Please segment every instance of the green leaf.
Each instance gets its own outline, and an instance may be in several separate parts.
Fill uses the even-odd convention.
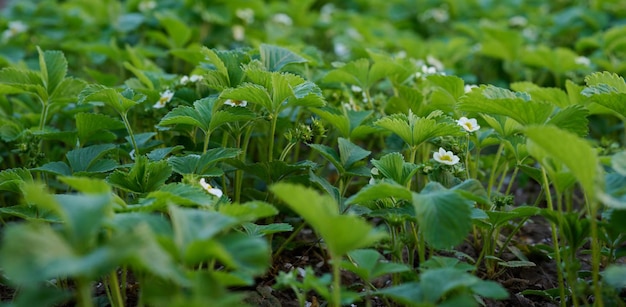
[[[453,187],[451,190],[458,193],[467,199],[480,203],[485,204],[491,204],[491,201],[485,188],[479,180],[473,179],[468,179]]]
[[[374,229],[366,222],[356,216],[349,216],[339,215],[338,210],[338,205],[329,195],[321,195],[311,189],[296,185],[284,183],[278,183],[269,188],[276,196],[287,204],[290,208],[303,217],[324,240],[328,249],[333,257],[339,257],[352,250],[369,246],[385,237],[385,233]],[[343,234],[339,236],[336,234]]]
[[[254,118],[254,113],[245,108],[229,108],[225,110],[215,110],[219,105],[216,97],[207,97],[194,102],[194,107],[180,106],[171,111],[163,117],[159,124],[161,126],[175,125],[177,124],[190,125],[201,129],[206,133],[210,133],[222,125],[227,123],[250,120]]]
[[[27,183],[32,183],[33,179],[32,175],[28,169],[22,168],[15,168],[11,169],[0,171],[0,190],[13,192],[16,193],[21,193],[21,185],[26,182]]]
[[[180,255],[186,258],[190,256],[189,252],[192,245],[208,241],[214,238],[217,234],[230,228],[238,223],[237,219],[220,213],[196,209],[181,208],[174,206],[169,206],[170,215],[174,232],[174,241],[179,249]]]
[[[20,224],[6,227],[3,234],[2,246],[0,250],[0,264],[3,268],[6,275],[15,285],[30,285],[61,276],[72,277],[95,278],[109,272],[119,265],[121,258],[125,256],[114,248],[106,247],[101,247],[84,254],[78,254],[61,235],[54,231],[50,225],[37,223],[38,224]]]
[[[366,150],[351,142],[347,139],[339,137],[341,138],[338,138],[339,154],[342,166],[347,170],[348,170],[357,162],[367,157],[371,154],[371,151]]]
[[[78,251],[82,251],[96,247],[96,238],[104,221],[105,213],[111,210],[112,200],[111,194],[106,193],[102,194],[81,195],[63,194],[55,195],[55,199],[58,205],[65,223],[65,227],[68,232],[68,236],[73,247]]]
[[[436,137],[445,136],[458,136],[462,135],[462,131],[458,125],[449,123],[439,123],[433,119],[418,117],[409,110],[409,114],[395,114],[384,117],[375,122],[374,124],[392,132],[398,135],[411,147],[416,147],[426,141]]]
[[[125,127],[122,121],[113,118],[102,114],[90,113],[79,113],[75,115],[75,116],[78,139],[79,139],[81,146],[87,143],[91,137],[95,134],[104,130],[117,130],[124,129]]]
[[[289,64],[296,63],[305,63],[308,61],[306,59],[289,50],[285,48],[272,45],[265,44],[261,44],[259,48],[261,60],[267,70],[273,72],[279,71],[285,66]]]
[[[481,47],[479,52],[487,56],[508,61],[513,61],[518,60],[523,49],[524,39],[519,31],[511,30],[493,25],[484,24],[480,28],[480,32],[482,36],[480,43]]]
[[[176,152],[182,149],[184,149],[184,146],[180,145],[179,145],[171,147],[159,148],[153,150],[147,154],[146,155],[150,161],[157,161],[165,159],[166,156],[174,152]]]
[[[594,102],[611,110],[623,117],[626,117],[626,106],[623,102],[626,97],[626,83],[622,77],[608,72],[597,72],[586,77],[585,80],[587,87],[582,92],[582,94],[590,98],[592,102]]]
[[[56,161],[58,162],[51,162],[47,163],[42,166],[35,168],[31,169],[37,171],[41,171],[61,176],[69,176],[73,173],[72,172],[69,166],[64,162]],[[5,183],[7,184],[7,185],[12,183],[9,181]],[[4,187],[4,182],[0,187]]]
[[[410,190],[405,187],[404,185],[400,185],[394,182],[390,182],[382,181],[375,184],[366,186],[346,200],[346,204],[362,204],[373,201],[379,200],[390,197],[406,200],[411,200],[412,196]]]
[[[503,115],[512,118],[522,125],[537,124],[544,124],[551,114],[554,108],[553,104],[532,101],[526,93],[517,93],[489,85],[489,86],[476,89],[462,97],[458,106],[459,110],[470,113],[485,113],[489,115]]]
[[[210,149],[202,155],[191,154],[186,156],[178,157],[171,157],[167,160],[174,171],[180,174],[192,174],[218,176],[222,174],[222,172],[215,173],[214,167],[218,162],[236,157],[241,153],[241,149],[231,148],[213,148],[215,149]]]
[[[579,68],[579,64],[575,63],[578,56],[575,52],[569,49],[560,47],[558,48],[552,49],[544,45],[541,45],[537,47],[529,48],[523,53],[522,60],[525,64],[549,70],[551,72],[555,75],[562,75],[567,72],[575,70]]]
[[[523,92],[527,93],[531,96],[533,101],[548,103],[551,103],[561,108],[567,107],[575,103],[571,101],[567,94],[562,89],[558,88],[547,88],[541,87],[533,83],[529,82],[515,82],[510,85],[511,89],[517,92]]]
[[[588,109],[580,105],[571,105],[561,110],[552,117],[547,123],[555,126],[562,129],[573,133],[577,135],[582,137],[588,135],[589,123],[587,117],[589,113]]]
[[[554,160],[564,164],[576,178],[586,192],[593,200],[596,190],[596,180],[598,165],[598,159],[595,151],[588,142],[569,132],[561,130],[552,126],[532,126],[525,128],[524,132],[528,138],[527,146],[530,154],[536,157],[543,157],[542,151]],[[541,163],[545,165],[546,161],[539,161]]]
[[[364,57],[346,64],[329,72],[323,79],[324,82],[332,82],[345,83],[359,86],[364,90],[368,90],[371,86],[381,79],[392,73],[394,67],[383,63],[376,63],[370,67],[370,61]]]
[[[244,223],[242,226],[246,232],[250,236],[263,237],[269,235],[280,232],[288,232],[293,231],[293,227],[289,224],[285,223],[274,223],[267,225],[259,225],[251,223]]]
[[[165,161],[149,162],[146,156],[138,156],[129,172],[125,172],[117,170],[107,177],[107,181],[113,185],[125,191],[137,193],[145,193],[157,190],[164,184],[171,175],[172,171],[172,167]]]
[[[243,204],[232,204],[220,206],[218,211],[223,214],[239,219],[241,221],[246,221],[250,222],[255,221],[260,219],[277,215],[279,213],[277,209],[271,204],[260,201],[254,201],[250,202],[247,202]]]
[[[244,83],[236,88],[232,88],[224,90],[220,95],[220,99],[229,99],[241,101],[246,101],[260,105],[269,111],[273,111],[274,107],[268,89],[260,85],[251,83]]]
[[[65,77],[68,67],[67,61],[61,51],[47,51],[43,52],[38,46],[37,48],[39,55],[39,61],[41,76],[48,94],[51,96]]]
[[[215,198],[209,196],[205,190],[199,186],[179,183],[174,184],[167,184],[152,192],[145,196],[146,199],[152,199],[153,201],[149,203],[149,207],[157,209],[165,208],[168,204],[176,204],[180,206],[191,206],[212,207],[215,203]],[[142,207],[138,209],[149,209]]]
[[[174,48],[178,47],[179,48],[184,46],[190,40],[192,35],[192,31],[190,27],[185,24],[185,22],[175,15],[170,13],[163,13],[159,12],[154,15],[165,29],[168,35],[168,37],[171,43],[168,47]]]
[[[85,194],[105,194],[111,192],[111,187],[104,180],[96,178],[82,177],[65,177],[61,176],[57,178],[60,179],[59,180],[75,190]]]
[[[397,153],[390,153],[385,155],[378,160],[371,160],[372,165],[376,167],[383,176],[390,179],[403,186],[407,185],[411,178],[418,170],[417,164],[409,163],[404,161],[404,157],[402,154],[395,152]]]
[[[459,244],[464,240],[472,226],[471,215],[472,202],[451,190],[446,189],[438,183],[430,182],[420,194],[413,194],[413,204],[415,208],[416,216],[421,230],[422,228],[427,243],[433,247],[439,249],[447,249]]]
[[[603,277],[603,281],[607,283],[610,286],[616,289],[621,289],[626,288],[626,280],[622,277],[626,276],[626,265],[613,264],[606,268],[602,273]]]
[[[127,113],[129,109],[135,106],[138,102],[127,97],[130,95],[125,95],[112,88],[110,88],[100,85],[91,84],[84,88],[79,95],[79,103],[88,103],[103,104],[115,110],[118,114],[123,115]],[[144,96],[139,99],[145,99],[145,96]]]
[[[69,151],[66,156],[73,173],[84,172],[102,172],[109,171],[118,165],[115,162],[111,163],[112,160],[103,160],[100,158],[117,147],[112,144],[102,144],[100,145],[95,145],[83,148],[80,148]]]
[[[362,249],[358,250],[355,250],[348,253],[348,257],[351,261],[342,261],[341,267],[355,273],[364,280],[369,281],[373,279],[384,275],[402,272],[410,270],[410,268],[403,264],[387,262],[378,251],[371,249]]]

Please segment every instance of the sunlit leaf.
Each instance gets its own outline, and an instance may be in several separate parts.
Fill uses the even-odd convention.
[[[261,44],[259,48],[262,63],[263,63],[268,71],[279,71],[285,66],[289,64],[296,63],[304,63],[308,61],[306,59],[291,51],[285,48],[272,45],[265,44]]]

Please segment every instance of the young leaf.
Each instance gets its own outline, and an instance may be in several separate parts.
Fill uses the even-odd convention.
[[[373,201],[380,200],[385,198],[392,197],[399,199],[407,200],[411,200],[412,196],[410,190],[404,185],[400,185],[396,183],[392,182],[388,182],[382,181],[375,184],[366,186],[358,192],[346,200],[346,204],[362,204]]]
[[[171,175],[172,171],[172,167],[165,161],[149,162],[146,156],[138,156],[136,159],[134,164],[128,173],[118,170],[109,175],[107,179],[109,183],[123,190],[136,193],[145,193],[157,190],[159,188],[164,184]]]
[[[95,145],[83,148],[76,149],[69,151],[66,155],[70,167],[73,173],[90,172],[107,172],[118,166],[116,161],[108,159],[100,159],[106,154],[116,148],[114,144],[103,144],[101,145]]]
[[[418,117],[409,110],[408,115],[404,114],[395,114],[384,117],[373,123],[400,136],[410,147],[416,147],[426,141],[438,136],[458,136],[462,135],[462,131],[458,125],[449,123],[439,123],[433,119]]]
[[[50,97],[65,77],[68,67],[67,61],[61,51],[47,51],[43,52],[38,46],[37,48],[39,55],[39,62],[42,80]]]
[[[402,272],[410,270],[410,268],[403,264],[387,262],[378,251],[371,249],[360,249],[349,252],[348,255],[350,261],[343,261],[341,265],[344,268],[356,274],[364,280],[366,281],[370,281],[376,278],[384,275]]]
[[[401,153],[393,153],[387,154],[380,158],[380,160],[372,160],[372,165],[374,165],[384,177],[388,178],[403,186],[407,186],[406,185],[414,174],[419,170],[416,164],[410,163],[404,161],[404,157]]]
[[[587,87],[582,92],[582,94],[590,98],[594,102],[611,110],[623,117],[626,117],[626,106],[623,102],[626,97],[626,83],[622,77],[608,72],[598,72],[586,77],[585,80]]]
[[[28,169],[22,168],[14,168],[0,171],[0,190],[13,192],[17,193],[21,193],[21,185],[24,183],[32,183],[33,179],[32,175]]]
[[[92,84],[84,88],[79,95],[79,103],[88,103],[103,104],[115,110],[119,115],[124,115],[141,100],[145,99],[145,96],[139,97],[137,102],[127,96],[133,91],[127,91],[128,94],[124,95],[113,88],[109,88],[101,85]]]
[[[81,145],[83,145],[87,143],[91,137],[98,133],[99,134],[104,131],[124,129],[124,124],[119,120],[102,114],[90,113],[79,113],[75,115],[77,132],[78,138]]]
[[[222,125],[228,123],[232,122],[250,120],[254,118],[254,113],[244,108],[230,108],[223,110],[217,110],[218,105],[218,101],[216,97],[207,97],[194,102],[194,107],[180,106],[174,109],[164,116],[158,126],[164,126],[180,124],[193,126],[201,129],[206,133],[210,133]]]

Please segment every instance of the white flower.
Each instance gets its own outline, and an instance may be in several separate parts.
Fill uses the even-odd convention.
[[[219,198],[221,198],[223,194],[222,190],[215,188],[214,188],[209,184],[206,182],[205,178],[201,178],[199,182],[199,183],[208,193],[213,195]]]
[[[163,108],[172,98],[174,94],[175,93],[169,90],[164,91],[166,92],[161,92],[160,95],[161,95],[159,99],[153,106],[155,108]]]
[[[430,55],[428,55],[426,61],[426,62],[432,66],[438,71],[442,71],[444,70],[444,66],[443,63],[434,57]]]
[[[362,88],[356,85],[352,85],[351,88],[352,91],[355,92],[362,92]]]
[[[232,28],[233,35],[233,39],[237,41],[243,41],[245,37],[245,28],[241,25],[234,25]]]
[[[3,40],[7,40],[12,37],[24,32],[28,31],[28,26],[24,23],[23,22],[18,20],[19,21],[13,21],[9,22],[8,27],[9,28],[2,33]]]
[[[465,130],[469,132],[473,132],[479,130],[480,128],[481,127],[477,124],[477,120],[474,118],[469,119],[466,117],[461,117],[457,122],[458,125],[462,126]]]
[[[509,25],[515,27],[525,27],[528,23],[527,19],[525,17],[521,16],[514,16],[509,19]]]
[[[194,82],[194,83],[199,81],[203,80],[203,76],[194,74],[193,74],[189,77],[189,81]]]
[[[287,26],[292,26],[293,22],[291,18],[291,17],[286,14],[282,13],[278,13],[280,14],[276,14],[272,17],[272,21],[278,24],[281,24]]]
[[[587,66],[587,67],[590,66],[591,62],[589,58],[582,56],[580,56],[575,59],[575,63],[580,65]]]
[[[190,81],[190,78],[187,76],[183,76],[180,80],[180,84],[183,85],[184,85]]]
[[[442,148],[440,147],[438,152],[435,152],[433,156],[434,160],[440,163],[448,165],[453,165],[457,164],[460,160],[461,159],[457,156],[451,151],[446,151]]]
[[[150,11],[151,11],[156,8],[157,5],[155,1],[143,1],[139,3],[138,7],[139,11],[143,12],[144,13]]]
[[[467,93],[471,92],[474,88],[478,88],[478,86],[477,85],[467,84],[465,85],[464,86],[464,92]]]
[[[243,9],[237,9],[235,13],[236,16],[241,19],[247,24],[250,24],[254,22],[254,10],[250,8],[247,8]]]
[[[332,15],[335,11],[335,7],[333,3],[328,3],[323,6],[320,10],[319,18],[322,23],[330,23],[332,20]]]
[[[343,58],[346,57],[348,57],[350,54],[350,48],[345,44],[340,42],[336,42],[334,45],[333,49],[336,55]]]
[[[371,174],[374,175],[379,175],[379,170],[375,167],[373,167],[370,171]]]
[[[130,151],[129,154],[130,157],[134,162],[135,158],[135,149],[134,149]]]
[[[226,105],[228,105],[234,107],[246,107],[247,105],[247,101],[245,100],[234,100],[228,99],[223,103]]]

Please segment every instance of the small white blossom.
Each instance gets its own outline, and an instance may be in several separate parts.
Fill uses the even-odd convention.
[[[194,82],[194,83],[199,81],[203,80],[203,76],[194,74],[193,74],[189,77],[189,81]]]
[[[245,37],[245,28],[241,25],[234,25],[233,27],[232,25],[233,39],[236,41],[243,41]]]
[[[591,64],[591,62],[589,58],[582,56],[580,56],[576,58],[575,61],[576,64],[585,66],[589,67]]]
[[[134,162],[135,158],[135,149],[134,149],[130,151],[129,154],[130,157]]]
[[[368,182],[369,185],[374,185],[376,183],[376,179],[372,177],[371,177]]]
[[[320,10],[319,18],[322,23],[330,23],[332,20],[332,15],[335,11],[335,7],[333,3],[328,3],[323,6]]]
[[[509,19],[509,25],[513,27],[525,27],[528,23],[527,19],[525,17],[521,16],[514,16]]]
[[[465,130],[469,132],[473,132],[479,130],[480,128],[481,127],[477,124],[477,120],[474,118],[469,119],[466,117],[461,117],[457,122],[458,125],[462,126]]]
[[[352,91],[355,92],[362,92],[362,88],[356,85],[352,85],[351,88]]]
[[[183,85],[187,84],[190,80],[191,79],[187,76],[183,76],[180,80],[180,84]]]
[[[281,24],[285,26],[292,26],[293,22],[291,18],[291,17],[286,14],[282,13],[277,14],[273,15],[272,20],[274,23]]]
[[[434,57],[430,55],[428,55],[426,61],[429,65],[433,66],[438,71],[442,71],[444,70],[444,66],[443,63]]]
[[[236,16],[241,19],[247,24],[250,24],[254,22],[254,16],[255,14],[253,9],[249,8],[246,8],[242,9],[237,9],[235,13]]]
[[[154,1],[141,1],[138,6],[139,11],[143,12],[143,13],[151,11],[155,9],[157,5],[158,4]]]
[[[448,165],[453,165],[457,164],[460,160],[461,159],[457,156],[451,151],[447,151],[444,149],[440,147],[438,152],[435,152],[433,155],[434,160],[440,163]]]
[[[164,91],[166,92],[161,92],[160,95],[161,95],[159,99],[153,106],[153,108],[163,108],[171,100],[175,93],[169,90]]]
[[[19,34],[27,31],[28,30],[28,26],[24,23],[23,22],[18,20],[19,21],[13,21],[9,22],[7,30],[3,31],[2,36],[3,40],[7,40]]]
[[[372,175],[379,175],[379,170],[375,167],[373,167],[370,172]]]
[[[465,84],[464,87],[464,92],[467,93],[471,92],[474,88],[478,88],[478,86],[477,85],[469,84]]]
[[[425,20],[432,19],[438,23],[444,23],[448,21],[449,20],[449,16],[448,11],[440,8],[434,8],[426,11],[423,16],[423,19],[427,19]]]
[[[208,193],[213,195],[219,198],[221,198],[223,194],[222,190],[215,188],[214,188],[209,184],[206,182],[205,178],[201,178],[199,182],[199,183]]]
[[[226,105],[234,107],[246,107],[247,105],[247,101],[245,100],[234,100],[228,99],[223,103]]]
[[[345,44],[340,42],[336,42],[333,47],[334,53],[338,56],[342,58],[349,57],[350,55],[350,48],[346,45]]]
[[[537,31],[536,30],[529,27],[530,28],[525,28],[522,32],[522,36],[529,40],[530,41],[535,41],[537,40],[539,35]]]

